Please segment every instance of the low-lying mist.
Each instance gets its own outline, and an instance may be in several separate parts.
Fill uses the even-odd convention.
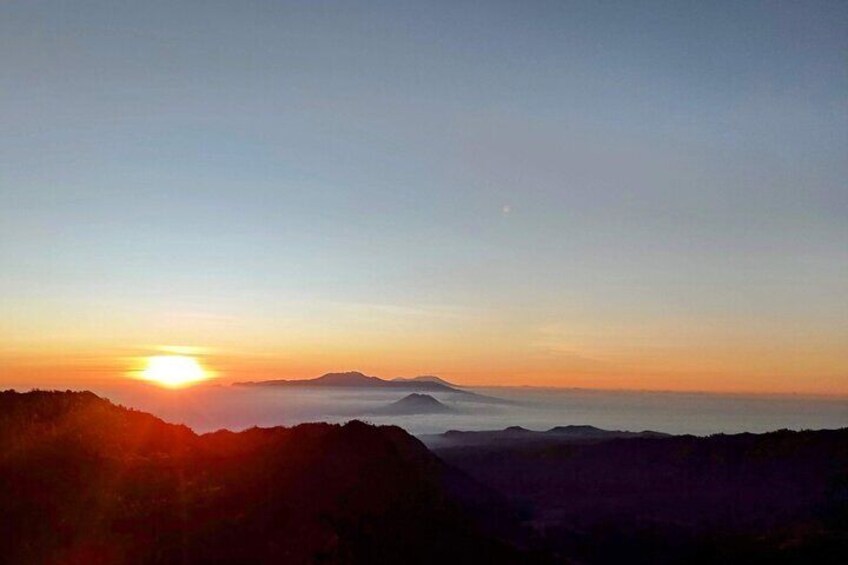
[[[378,424],[396,424],[414,434],[440,433],[451,429],[468,430],[500,429],[509,426],[522,426],[530,429],[545,430],[558,425],[585,424],[603,428],[635,431],[653,430],[667,433],[705,435],[715,433],[762,432],[780,429],[822,429],[848,426],[848,403],[845,399],[816,397],[733,395],[693,393],[647,392],[520,388],[467,388],[484,397],[449,393],[433,393],[429,395],[451,409],[447,413],[403,415],[381,413],[381,409],[407,396],[405,391],[317,388],[245,387],[241,386],[205,385],[172,391],[136,381],[90,387],[95,393],[128,407],[150,412],[170,422],[186,424],[201,433],[223,428],[237,430],[253,427],[288,426],[315,421],[340,422],[357,419]]]

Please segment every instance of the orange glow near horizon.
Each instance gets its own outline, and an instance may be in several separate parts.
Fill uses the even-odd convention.
[[[447,26],[443,7],[393,4],[361,10],[286,9],[267,1],[244,16],[235,2],[204,14],[203,24],[140,1],[133,11],[76,5],[73,21],[41,2],[2,3],[3,70],[16,80],[1,82],[0,116],[13,134],[0,153],[0,388],[96,388],[102,382],[176,398],[243,381],[308,378],[351,369],[383,378],[437,375],[459,385],[848,396],[848,129],[846,1],[813,8],[777,2],[706,17],[703,7],[651,8],[619,20],[620,7],[594,2],[574,10],[555,4],[483,8],[456,3]],[[168,57],[140,57],[159,45],[166,34]],[[82,34],[78,22],[97,22]]]
[[[149,357],[146,362],[146,367],[140,374],[142,379],[170,388],[180,388],[201,382],[211,378],[211,374],[201,366],[200,362],[194,357],[183,355],[159,355]]]
[[[177,343],[203,343],[203,347],[145,344],[121,346],[105,342],[86,344],[36,344],[0,351],[0,386],[19,388],[46,387],[54,388],[87,387],[129,379],[171,389],[188,388],[214,379],[222,385],[240,381],[313,378],[327,372],[354,370],[384,378],[433,374],[464,386],[534,386],[538,387],[769,394],[802,394],[848,396],[848,360],[838,342],[781,344],[768,346],[761,343],[678,343],[673,347],[622,347],[612,343],[558,343],[523,340],[520,335],[488,336],[487,344],[470,338],[462,341],[396,339],[393,343],[386,337],[375,346],[376,337],[351,334],[344,343],[341,336],[326,336],[326,341],[292,340],[284,344],[202,339],[173,341]]]

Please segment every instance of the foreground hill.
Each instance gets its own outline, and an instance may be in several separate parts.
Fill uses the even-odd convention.
[[[538,432],[515,428],[499,432],[457,433],[456,441],[437,436],[431,447],[444,460],[524,506],[544,548],[561,559],[581,563],[829,563],[848,564],[848,429],[737,435],[650,437],[602,437],[600,429],[579,429],[590,441],[580,438],[581,434]]]
[[[542,556],[564,563],[848,563],[848,429],[707,437],[626,435],[580,426],[535,433],[521,427],[469,436],[453,446],[433,448],[440,459],[398,427],[374,427],[356,421],[345,425],[316,424],[198,435],[184,426],[168,424],[150,415],[116,406],[88,392],[0,392],[0,563],[530,563]],[[516,517],[514,507],[520,507],[524,525]]]
[[[528,559],[504,540],[517,530],[507,507],[490,491],[442,463],[419,442],[397,427],[374,427],[354,421],[343,426],[320,424],[197,435],[185,426],[168,424],[150,415],[118,407],[88,392],[26,392],[0,392],[0,555],[8,563],[145,563],[149,562],[310,563],[349,563],[516,562]]]

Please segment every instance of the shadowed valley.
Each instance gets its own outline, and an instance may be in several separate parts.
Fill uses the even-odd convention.
[[[848,429],[702,437],[604,430],[590,426],[560,426],[541,433],[517,427],[487,432],[452,432],[422,438],[431,450],[398,427],[350,422],[344,425],[316,424],[196,434],[185,426],[169,424],[149,414],[117,406],[89,392],[6,392],[0,393],[0,504],[0,554],[10,563],[475,563],[843,563],[848,553]],[[414,393],[394,405],[434,406],[430,397]]]

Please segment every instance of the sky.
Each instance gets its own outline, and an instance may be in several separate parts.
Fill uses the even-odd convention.
[[[6,1],[0,8],[0,385],[19,386],[123,378],[139,360],[173,346],[190,347],[223,381],[315,376],[328,371],[355,369],[383,376],[437,374],[464,384],[848,394],[848,5],[844,2],[349,2],[121,2]]]

